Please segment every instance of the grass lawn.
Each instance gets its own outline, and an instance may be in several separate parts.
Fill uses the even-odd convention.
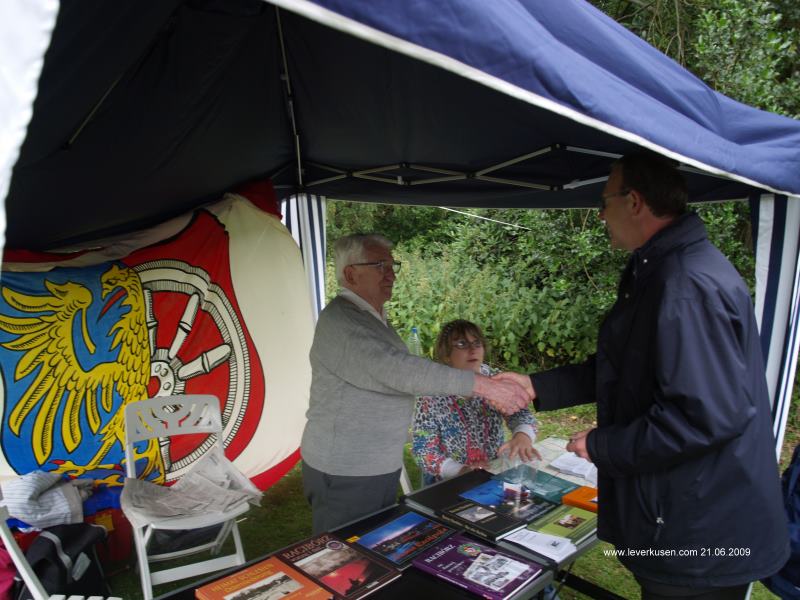
[[[265,493],[260,507],[251,509],[240,524],[240,528],[247,558],[251,559],[271,552],[311,534],[310,510],[302,494],[301,475],[299,465]],[[601,543],[574,563],[573,573],[627,598],[636,599],[640,597],[638,585],[630,574],[616,559],[603,555],[603,549],[611,546]],[[594,412],[593,407],[577,407],[579,408],[540,414],[540,437],[556,436],[568,437],[570,433],[593,426]],[[136,600],[142,597],[138,577],[129,566],[110,578],[110,583],[115,594],[127,600]],[[794,446],[800,442],[800,416],[797,411],[797,395],[795,395],[782,452],[781,460],[782,468],[787,464]],[[758,583],[751,597],[756,600],[764,600],[777,598]],[[419,481],[418,470],[408,450],[406,456],[406,466],[413,482]],[[559,593],[562,600],[582,599],[587,597],[564,587]],[[170,589],[184,586],[186,581],[156,587],[156,594],[164,594]]]

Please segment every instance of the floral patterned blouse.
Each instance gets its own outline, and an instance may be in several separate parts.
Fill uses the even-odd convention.
[[[413,453],[425,476],[426,483],[456,475],[464,465],[496,459],[498,448],[505,442],[504,416],[488,404],[482,397],[440,396],[427,396],[417,400],[412,426],[413,440]],[[505,418],[506,424],[513,433],[524,432],[535,442],[536,419],[527,408]],[[481,374],[489,375],[493,372],[485,363],[481,368]]]

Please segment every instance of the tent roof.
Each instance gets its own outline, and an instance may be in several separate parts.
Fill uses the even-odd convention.
[[[32,120],[13,175],[6,205],[9,247],[45,248],[140,227],[214,198],[237,183],[271,175],[283,196],[302,190],[344,199],[464,206],[587,206],[595,199],[613,156],[644,145],[685,162],[693,200],[746,197],[756,187],[800,195],[800,122],[759,111],[722,96],[582,0],[475,2],[464,0],[319,0],[273,0],[279,7],[256,0],[166,0],[156,3],[63,0],[41,77]]]

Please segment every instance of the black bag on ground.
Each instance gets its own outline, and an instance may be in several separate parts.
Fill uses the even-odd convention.
[[[96,553],[96,543],[106,541],[107,533],[105,528],[99,525],[83,523],[56,526],[44,529],[31,545],[26,553],[26,558],[47,592],[53,594],[92,596],[110,596],[110,591]],[[15,600],[32,600],[32,595],[23,584]]]

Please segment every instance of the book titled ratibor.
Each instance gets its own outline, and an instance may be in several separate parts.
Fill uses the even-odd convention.
[[[370,556],[328,533],[324,533],[305,540],[275,554],[279,558],[302,572],[313,580],[347,600],[359,599],[373,592],[399,577],[400,571]]]
[[[347,540],[353,541],[375,553],[398,568],[404,569],[410,566],[412,558],[420,552],[436,543],[443,538],[455,532],[451,528],[413,512],[407,512],[369,531],[356,540]]]
[[[498,550],[470,539],[461,534],[456,534],[418,555],[413,561],[414,567],[431,574],[441,579],[491,600],[506,600],[520,597],[533,589],[536,577],[542,573],[543,569],[538,563],[519,557],[508,552]]]
[[[276,600],[280,599],[297,600],[325,600],[333,597],[332,593],[316,584],[305,576],[276,558],[270,557],[225,577],[201,587],[195,591],[195,599],[200,600]]]

